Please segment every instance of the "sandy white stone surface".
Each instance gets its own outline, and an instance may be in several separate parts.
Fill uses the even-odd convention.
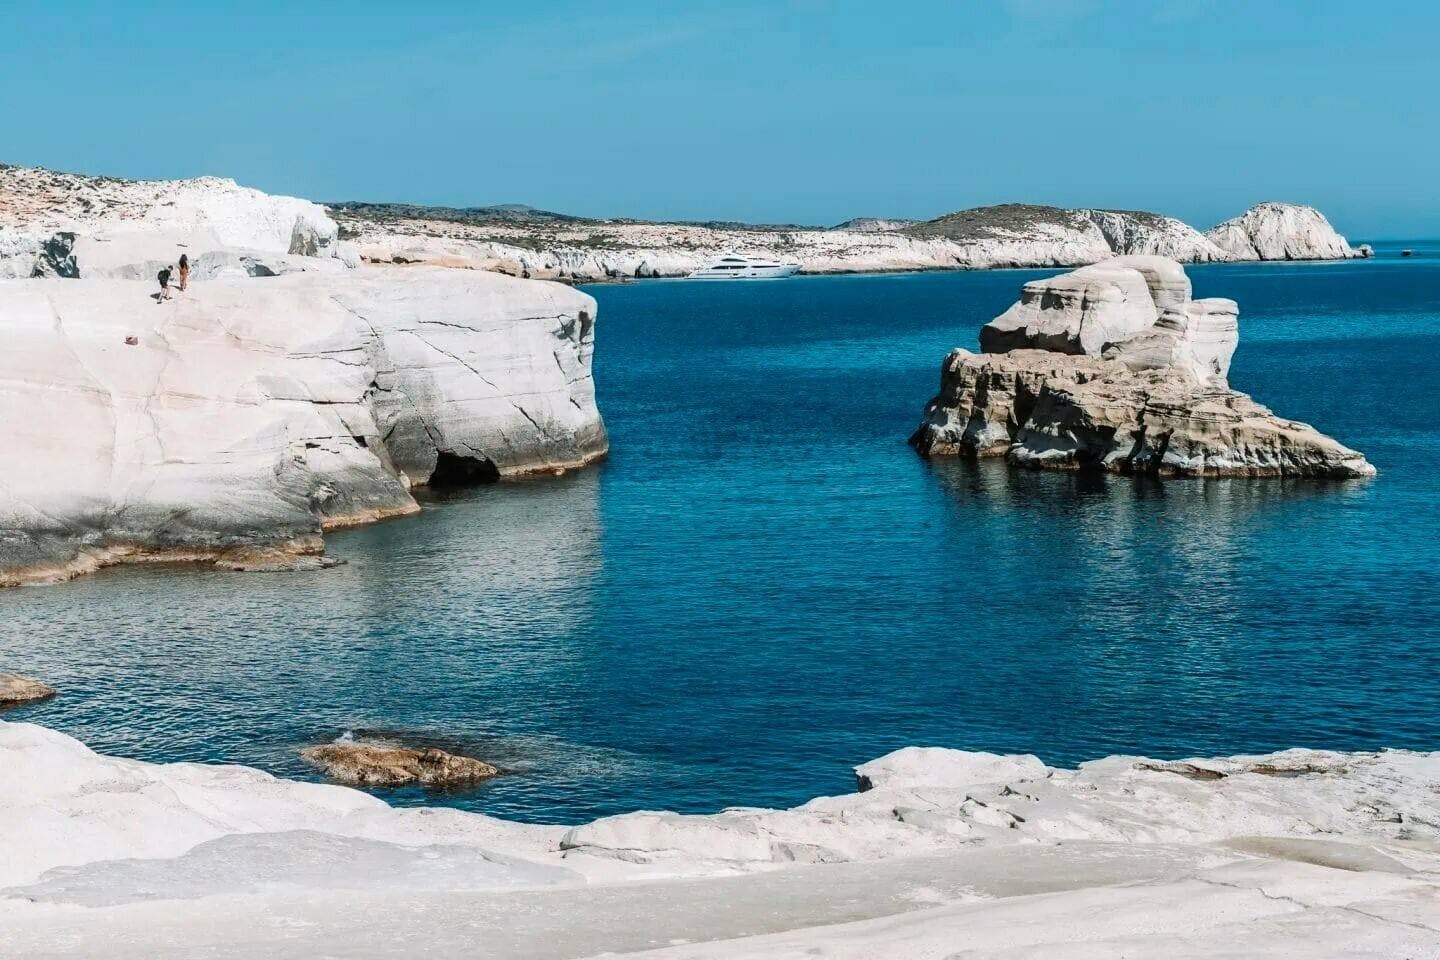
[[[119,276],[127,263],[145,264],[154,259],[172,263],[182,251],[194,258],[211,251],[228,249],[329,258],[336,252],[337,225],[320,205],[299,198],[271,195],[217,176],[175,181],[139,181],[61,173],[48,170],[0,165],[0,277],[30,277],[43,242],[59,232],[100,238],[102,249],[93,250],[96,271],[81,276]]]
[[[449,809],[399,809],[347,788],[278,780],[248,768],[190,764],[154,765],[99,756],[59,733],[21,722],[0,724],[0,954],[31,957],[383,957],[472,955],[555,959],[615,954],[666,957],[1434,957],[1440,953],[1440,754],[1306,751],[1172,763],[1116,756],[1065,771],[1034,759],[911,747],[862,766],[865,792],[818,799],[792,810],[737,809],[706,817],[635,813],[573,828],[518,824]]]
[[[257,279],[245,277],[202,282],[159,303],[152,283],[118,280],[0,280],[0,420],[7,424],[8,440],[0,449],[0,584],[59,578],[125,559],[198,559],[249,569],[313,562],[322,530],[417,510],[409,489],[448,467],[470,470],[480,479],[577,466],[605,453],[606,439],[590,376],[596,303],[588,295],[557,284],[448,270],[348,271],[342,269]]]

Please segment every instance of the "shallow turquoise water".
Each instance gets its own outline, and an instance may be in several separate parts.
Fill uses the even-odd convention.
[[[604,466],[559,479],[500,485],[429,503],[425,515],[331,537],[346,566],[312,574],[249,577],[188,569],[119,569],[59,587],[0,593],[0,665],[52,681],[64,696],[5,716],[55,725],[106,752],[157,760],[233,760],[292,776],[311,776],[294,749],[353,727],[397,730],[454,740],[517,772],[470,793],[439,797],[393,791],[392,802],[444,802],[522,819],[573,821],[641,806],[706,812],[728,803],[782,805],[852,788],[851,765],[908,743],[1035,753],[1058,764],[1126,750],[1173,757],[1302,746],[1440,748],[1440,506],[1440,262],[1435,243],[1412,242],[1419,256],[1362,263],[1192,267],[1197,293],[1238,299],[1243,337],[1231,381],[1287,416],[1309,421],[1365,452],[1382,472],[1370,482],[1179,481],[1011,473],[996,464],[925,463],[905,446],[950,346],[973,345],[979,325],[1004,308],[1034,271],[825,278],[744,284],[643,283],[601,287],[597,375],[614,451]]]

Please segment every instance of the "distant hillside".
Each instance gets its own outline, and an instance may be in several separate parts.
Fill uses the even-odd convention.
[[[880,218],[874,217],[856,217],[835,225],[831,230],[868,233],[895,232],[915,225],[921,222],[913,219]]]
[[[708,220],[657,221],[624,217],[598,219],[565,214],[516,203],[460,208],[399,203],[375,203],[359,201],[325,203],[334,216],[350,220],[364,220],[380,224],[419,220],[454,223],[475,226],[511,225],[516,226],[548,226],[600,224],[677,225],[719,230],[772,232],[818,229],[812,226],[793,224],[755,224],[738,221]]]
[[[523,204],[506,204],[461,208],[395,203],[375,203],[359,201],[346,201],[325,204],[332,212],[346,218],[385,223],[412,220],[430,220],[475,225],[500,224],[569,224],[595,222],[588,219],[539,209]]]
[[[966,241],[993,239],[1008,239],[1018,235],[1028,236],[1055,230],[1082,230],[1092,218],[1089,211],[1068,209],[1042,205],[1012,203],[978,207],[962,210],[904,228],[900,232],[911,236]],[[1101,210],[1096,212],[1117,214],[1152,229],[1163,229],[1171,218],[1144,211]]]

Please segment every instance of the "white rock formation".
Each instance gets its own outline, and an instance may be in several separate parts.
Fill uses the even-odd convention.
[[[0,418],[10,430],[0,456],[0,584],[60,578],[115,561],[154,559],[212,560],[241,569],[316,562],[322,529],[418,510],[409,490],[413,484],[478,479],[578,466],[603,454],[607,445],[590,374],[595,306],[593,298],[562,286],[444,270],[342,272],[340,276],[308,271],[257,282],[246,278],[195,284],[172,300],[156,303],[152,283],[111,280],[0,280]]]
[[[522,212],[495,221],[459,222],[444,210],[427,219],[414,207],[378,220],[349,209],[334,210],[356,240],[346,247],[330,214],[310,201],[269,195],[214,177],[180,181],[127,181],[0,165],[0,278],[53,273],[55,258],[40,249],[63,230],[82,237],[109,231],[112,245],[104,270],[87,271],[85,255],[77,256],[81,277],[132,276],[167,258],[155,255],[156,246],[198,256],[223,249],[335,259],[343,263],[423,264],[504,272],[518,276],[576,281],[684,275],[716,257],[732,252],[799,260],[808,273],[824,273],[1085,265],[1120,255],[1157,255],[1184,262],[1220,262],[1232,260],[1346,258],[1359,255],[1311,208],[1265,203],[1203,235],[1177,219],[1147,212],[1003,205],[964,211],[927,222],[858,218],[828,230],[586,220],[545,215],[529,221]],[[119,239],[138,232],[149,233],[154,242],[127,262]]]
[[[1118,343],[1104,353],[1106,357],[1119,358],[1131,371],[1176,369],[1182,370],[1199,383],[1213,382],[1222,385],[1227,382],[1231,359],[1238,343],[1238,306],[1235,301],[1222,298],[1207,298],[1197,301],[1188,301],[1166,307],[1160,311],[1152,327]]]
[[[860,767],[865,792],[818,799],[792,810],[732,809],[715,816],[630,813],[574,828],[512,823],[449,809],[397,809],[347,788],[281,781],[247,768],[193,764],[155,765],[98,756],[70,738],[29,724],[0,724],[0,956],[142,958],[168,956],[285,957],[459,956],[483,940],[486,957],[553,958],[642,953],[668,957],[896,957],[1151,956],[1202,957],[1423,957],[1440,950],[1440,753],[1291,751],[1263,756],[1168,762],[1116,756],[1068,770],[1046,767],[1034,758],[908,748]]]
[[[0,166],[0,278],[52,274],[43,246],[59,233],[71,233],[102,245],[75,251],[80,276],[89,278],[143,276],[152,280],[161,265],[175,262],[181,252],[195,260],[227,250],[256,254],[291,254],[312,258],[329,258],[337,253],[337,226],[321,206],[303,199],[271,195],[236,184],[233,180],[211,177],[174,181],[133,181],[59,173],[41,169]]]
[[[1145,212],[1087,209],[1080,212],[1099,229],[1114,254],[1157,256],[1187,263],[1222,262],[1235,258],[1208,237],[1178,219]]]
[[[1338,234],[1320,211],[1308,206],[1271,202],[1255,205],[1238,217],[1226,221],[1209,230],[1205,236],[1239,260],[1334,260],[1365,257],[1366,253],[1359,249],[1352,249],[1344,237]]]
[[[361,255],[372,263],[425,263],[576,281],[684,275],[720,255],[731,252],[798,260],[806,273],[829,273],[1086,265],[1121,255],[1157,256],[1194,263],[1265,259],[1275,250],[1271,244],[1226,246],[1174,218],[1141,212],[1089,209],[1073,211],[1012,205],[967,211],[921,224],[861,219],[827,230],[741,228],[620,221],[466,223],[409,216],[380,221],[357,217],[352,210],[335,212],[357,236]],[[1362,255],[1343,245],[1319,245],[1303,220],[1290,218],[1276,228],[1302,230],[1290,243],[1322,257],[1328,248],[1336,258]],[[995,211],[1020,210],[1019,216],[996,215]]]
[[[1028,346],[1063,353],[1098,355],[1107,347],[1154,326],[1158,312],[1146,276],[1138,270],[1107,261],[1053,277],[1025,283],[1020,300],[1000,316],[983,327],[980,334],[981,348],[987,352],[1003,352]]]
[[[981,355],[956,348],[943,362],[940,389],[909,442],[924,456],[1003,456],[1016,465],[1069,470],[1087,468],[1165,476],[1286,476],[1324,478],[1363,478],[1376,472],[1363,456],[1301,423],[1284,420],[1227,384],[1230,361],[1238,342],[1238,306],[1220,297],[1191,302],[1181,266],[1161,258],[1120,257],[1023,286],[1021,300],[980,331]]]

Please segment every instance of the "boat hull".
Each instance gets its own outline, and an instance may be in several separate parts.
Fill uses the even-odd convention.
[[[735,280],[758,279],[778,279],[792,276],[800,270],[799,264],[779,264],[781,265],[747,266],[737,269],[728,269],[722,270],[709,267],[694,271],[687,275],[687,279],[698,280]]]

